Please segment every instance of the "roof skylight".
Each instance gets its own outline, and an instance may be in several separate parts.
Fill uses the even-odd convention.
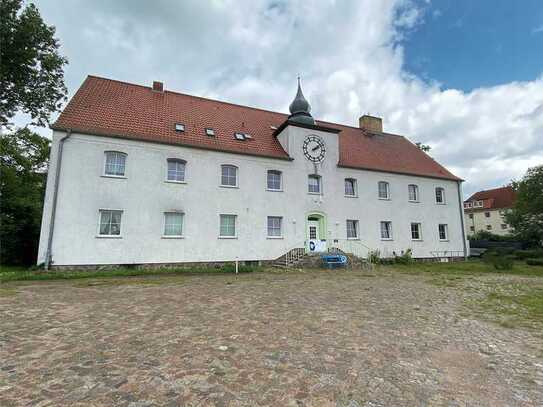
[[[184,132],[185,130],[185,125],[181,123],[175,123],[175,131],[180,132]]]
[[[214,129],[210,128],[206,128],[205,130],[205,134],[208,136],[212,136],[211,137],[215,136],[215,134]]]

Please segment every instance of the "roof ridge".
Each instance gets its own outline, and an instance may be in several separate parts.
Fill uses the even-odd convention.
[[[224,104],[232,106],[260,111],[284,116],[288,118],[288,114],[272,110],[251,106],[244,105],[237,103],[196,95],[181,92],[173,90],[165,89],[164,93],[168,92],[168,93],[199,99],[212,102]],[[86,78],[92,78],[109,81],[131,86],[134,86],[147,89],[152,90],[152,87],[135,83],[89,74]],[[322,120],[315,120],[320,123],[359,130],[367,130],[362,128],[346,124],[345,124]],[[388,132],[375,133],[389,136],[393,136],[406,138],[405,136]]]

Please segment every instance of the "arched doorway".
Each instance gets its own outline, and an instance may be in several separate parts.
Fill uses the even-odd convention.
[[[325,252],[327,249],[327,244],[326,240],[327,234],[327,226],[326,215],[321,212],[309,212],[306,218],[306,251],[309,253],[314,253]]]

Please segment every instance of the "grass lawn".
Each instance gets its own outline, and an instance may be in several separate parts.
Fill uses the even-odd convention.
[[[446,288],[475,291],[480,296],[466,300],[466,316],[475,316],[481,319],[498,323],[505,327],[511,328],[520,327],[540,329],[543,325],[543,266],[531,266],[519,261],[515,263],[511,270],[497,270],[491,265],[482,261],[473,260],[466,262],[440,263],[420,263],[408,265],[399,265],[389,266],[393,270],[400,273],[419,275],[426,278],[426,282],[440,288]]]
[[[28,281],[61,280],[120,277],[143,276],[151,276],[185,274],[235,273],[235,267],[233,264],[215,268],[206,268],[202,267],[186,268],[164,268],[148,269],[126,268],[121,267],[101,270],[90,270],[86,271],[78,270],[58,271],[46,272],[42,270],[31,269],[27,269],[20,267],[8,266],[0,265],[0,283],[4,283],[12,281]],[[252,267],[239,265],[238,272],[242,273],[251,272],[256,269]]]

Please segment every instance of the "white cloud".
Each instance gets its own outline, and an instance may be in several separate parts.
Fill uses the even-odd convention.
[[[412,141],[421,141],[432,146],[431,154],[443,164],[467,180],[465,192],[500,185],[521,176],[529,166],[543,162],[543,76],[528,82],[517,82],[465,92],[453,89],[443,89],[438,82],[427,82],[403,70],[404,54],[402,42],[407,34],[423,23],[427,5],[407,0],[322,1],[317,4],[305,1],[262,0],[190,1],[142,1],[120,2],[79,0],[67,3],[37,1],[47,22],[56,25],[65,53],[71,61],[65,76],[72,94],[87,74],[96,74],[123,80],[150,84],[153,79],[164,80],[166,88],[285,112],[294,94],[297,73],[302,75],[303,87],[317,118],[355,125],[360,115],[367,112],[384,117],[385,130],[407,135]]]

